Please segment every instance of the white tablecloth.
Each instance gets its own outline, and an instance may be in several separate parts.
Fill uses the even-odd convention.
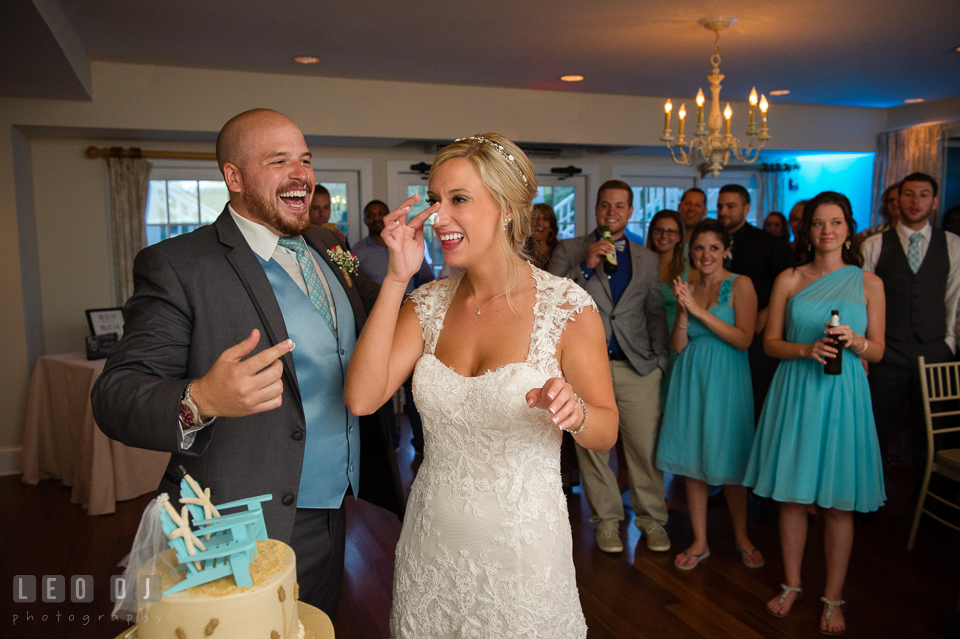
[[[158,486],[169,459],[169,454],[128,447],[110,439],[100,431],[93,418],[90,396],[94,383],[102,371],[105,360],[88,361],[82,353],[41,356],[35,367],[28,394],[21,458],[22,481],[35,485],[40,479],[59,478],[65,486],[72,487],[71,501],[82,505],[91,516],[115,513],[115,503],[153,492]]]

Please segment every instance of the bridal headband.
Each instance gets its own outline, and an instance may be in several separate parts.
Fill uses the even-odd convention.
[[[469,136],[471,137],[458,139],[454,142],[458,142],[466,140],[474,140],[482,143],[486,143],[492,146],[496,150],[510,163],[515,167],[524,183],[524,184],[528,184],[527,178],[520,168],[513,155],[508,152],[504,146],[494,141],[488,139],[482,136]]]

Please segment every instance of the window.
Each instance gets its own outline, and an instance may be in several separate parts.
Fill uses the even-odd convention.
[[[155,160],[151,174],[145,218],[147,245],[193,231],[216,220],[229,200],[229,192],[215,163]],[[359,234],[359,170],[315,168],[316,182],[326,187],[331,195],[331,222],[349,238],[356,242]],[[344,161],[322,160],[320,162],[333,166]]]
[[[646,244],[647,231],[649,223],[655,214],[662,210],[667,209],[677,210],[684,188],[672,186],[631,186],[634,196],[634,211],[627,225],[626,232],[630,239],[642,245]]]
[[[576,188],[572,186],[538,186],[538,196],[533,200],[534,204],[543,203],[550,205],[556,214],[558,226],[558,240],[568,239],[576,237]]]
[[[212,223],[221,212],[229,197],[227,188],[223,180],[156,180],[150,179],[146,214],[146,227],[147,245],[151,245],[165,239],[193,231],[203,225]]]
[[[649,223],[659,211],[666,209],[677,210],[684,191],[695,186],[695,179],[684,175],[689,172],[669,167],[637,166],[614,167],[613,178],[621,180],[629,184],[633,192],[633,213],[626,229],[626,233],[630,239],[642,245],[646,245]]]

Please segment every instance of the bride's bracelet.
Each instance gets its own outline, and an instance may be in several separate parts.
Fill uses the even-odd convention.
[[[578,428],[574,430],[567,430],[572,435],[576,435],[580,433],[584,430],[587,423],[587,417],[588,413],[586,405],[584,401],[574,392],[574,399],[575,403],[579,404],[583,411],[583,419]]]

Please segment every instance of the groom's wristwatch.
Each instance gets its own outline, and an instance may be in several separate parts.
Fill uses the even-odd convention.
[[[194,382],[192,380],[186,387],[181,398],[179,410],[179,421],[183,436],[194,433],[211,424],[215,421],[216,417],[213,417],[206,421],[202,420],[199,410],[189,393]]]

